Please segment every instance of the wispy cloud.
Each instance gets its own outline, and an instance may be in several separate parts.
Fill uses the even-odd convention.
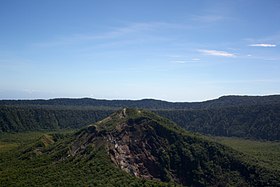
[[[252,84],[270,83],[280,83],[280,80],[278,79],[255,79],[251,80],[228,80],[212,81],[203,81],[198,83],[205,84],[250,84],[254,83]]]
[[[22,91],[29,94],[38,93],[43,91],[31,89],[23,89]]]
[[[182,60],[175,60],[170,62],[180,64],[184,64],[188,61]]]
[[[248,46],[255,47],[275,47],[278,45],[266,43],[258,43],[256,44],[251,44]]]
[[[185,63],[191,64],[199,62],[201,59],[197,58],[195,58],[189,59],[188,57],[180,56],[168,56],[173,58],[174,59],[170,60],[171,63],[180,64],[187,64]],[[179,57],[181,58],[178,58]]]
[[[278,32],[273,35],[269,35],[261,38],[249,38],[243,39],[247,42],[252,44],[250,45],[260,44],[264,44],[275,45],[275,46],[271,46],[276,48],[276,44],[280,43],[280,32]],[[259,46],[262,47],[264,46]]]
[[[217,56],[224,57],[233,57],[237,56],[235,54],[224,51],[212,50],[203,49],[199,49],[198,51],[205,55]]]
[[[193,15],[192,18],[193,21],[197,21],[202,22],[211,23],[221,21],[225,19],[226,19],[226,17],[218,15]]]
[[[123,38],[127,38],[130,36],[134,38],[135,39],[134,35],[139,34],[143,35],[145,34],[150,36],[159,37],[157,36],[152,34],[158,31],[163,30],[175,30],[179,29],[182,30],[186,29],[190,29],[193,27],[192,26],[185,24],[174,23],[164,22],[142,22],[138,23],[128,23],[125,25],[117,27],[110,28],[103,32],[86,34],[85,33],[69,35],[67,36],[63,36],[50,41],[42,42],[34,44],[35,46],[44,47],[51,47],[65,45],[71,45],[79,43],[96,41],[101,40],[105,41],[106,40],[110,40]]]
[[[195,61],[200,61],[200,59],[198,58],[193,58],[190,60]]]
[[[279,61],[280,59],[280,57],[275,55],[271,56],[273,55],[254,54],[246,54],[242,55],[239,55],[240,58],[251,59],[265,61]]]
[[[151,30],[153,30],[153,25],[143,24],[138,23],[140,24],[135,24],[123,27],[114,28],[109,31],[101,33],[87,34],[81,33],[83,34],[76,34],[65,36],[63,36],[54,40],[38,43],[35,44],[35,46],[44,47],[50,47],[66,45],[71,45],[83,42],[87,42],[101,40],[108,40],[124,36],[126,36],[132,33],[141,32]]]

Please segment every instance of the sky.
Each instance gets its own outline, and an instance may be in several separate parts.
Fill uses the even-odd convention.
[[[76,98],[87,97],[101,99],[137,99],[150,98],[171,101],[202,101],[220,97],[224,95],[265,95],[280,94],[280,0],[143,0],[139,1],[133,0],[47,0],[0,0],[0,99],[39,99],[62,98]]]

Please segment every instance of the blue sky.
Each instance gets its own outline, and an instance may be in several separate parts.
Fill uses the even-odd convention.
[[[34,0],[1,0],[0,5],[0,99],[28,99],[66,97],[86,97],[112,99],[133,99],[152,98],[173,101],[200,101],[215,98],[224,95],[259,95],[280,94],[280,1],[276,0],[203,0],[172,0],[122,0],[116,1],[102,0],[50,0],[46,1]]]

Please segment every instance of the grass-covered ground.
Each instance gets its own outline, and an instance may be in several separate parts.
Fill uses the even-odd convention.
[[[11,150],[15,150],[26,144],[34,142],[37,139],[47,132],[26,132],[24,133],[0,133],[0,154],[3,154]]]
[[[213,139],[218,142],[225,145],[230,147],[236,150],[244,153],[250,156],[251,157],[256,158],[257,162],[259,165],[269,169],[278,170],[280,171],[280,142],[266,141],[260,141],[245,139],[240,138],[224,137],[214,137]]]
[[[18,148],[18,144],[16,143],[10,143],[4,142],[0,142],[0,153],[4,153],[8,151],[16,148],[17,146]]]
[[[13,133],[0,133],[0,153],[4,153],[10,150],[21,148],[23,146],[32,143],[38,139],[45,134],[52,133],[58,133],[67,134],[72,132],[75,130],[61,130],[57,131],[41,131],[31,132]]]

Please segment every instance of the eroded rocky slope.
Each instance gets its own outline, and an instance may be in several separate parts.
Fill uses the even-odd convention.
[[[60,153],[60,160],[74,159],[93,154],[96,150],[105,149],[108,156],[115,165],[115,166],[136,177],[140,178],[166,182],[172,181],[185,186],[225,186],[229,185],[246,186],[252,186],[275,185],[280,183],[277,174],[265,170],[253,165],[254,161],[247,160],[244,155],[230,149],[219,144],[209,141],[198,135],[187,132],[182,129],[172,122],[153,113],[142,110],[127,109],[123,109],[106,118],[75,133],[67,142],[67,149],[63,149],[65,154]],[[63,148],[62,143],[58,147]],[[86,158],[90,160],[91,156]]]

